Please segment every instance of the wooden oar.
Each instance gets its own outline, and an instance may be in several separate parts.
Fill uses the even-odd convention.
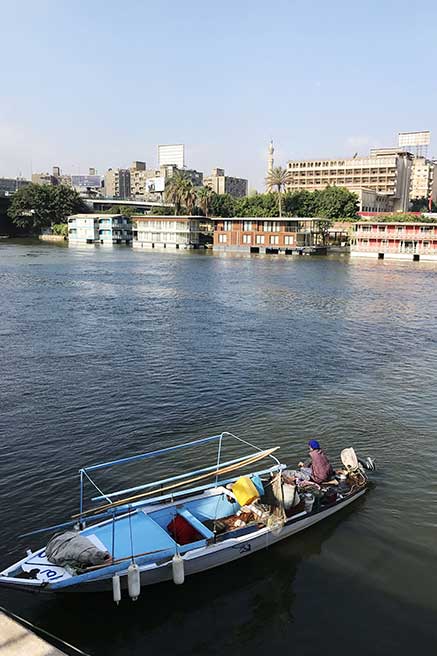
[[[252,464],[264,458],[269,456],[281,447],[275,447],[261,452],[252,456],[249,456],[246,460],[227,467],[194,477],[188,480],[167,486],[159,490],[160,493],[204,479],[212,476],[216,476],[229,473],[238,469]],[[100,512],[109,508],[113,508],[118,506],[127,504],[137,500],[157,493],[157,490],[153,490],[143,493],[117,501],[113,503],[106,504],[93,509],[88,510],[82,513],[72,515],[73,519]]]

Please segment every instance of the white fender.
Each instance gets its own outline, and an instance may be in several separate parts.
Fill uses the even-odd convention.
[[[184,583],[184,577],[185,579],[184,570],[184,563],[183,559],[179,554],[175,554],[172,559],[172,566],[173,580],[176,585],[180,585]]]
[[[129,595],[133,601],[137,600],[140,594],[140,575],[139,568],[137,564],[133,562],[129,565],[128,570],[128,589]]]

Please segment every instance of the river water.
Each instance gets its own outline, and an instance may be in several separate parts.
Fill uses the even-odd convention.
[[[423,648],[434,654],[437,648],[437,514],[436,447],[437,419],[437,265],[328,257],[314,258],[249,257],[191,253],[139,253],[123,247],[70,248],[56,245],[6,242],[0,245],[0,428],[1,568],[22,557],[27,546],[40,547],[41,539],[16,539],[20,533],[65,519],[78,508],[78,467],[228,430],[265,447],[280,445],[281,460],[293,464],[307,455],[306,440],[317,437],[333,461],[344,446],[354,445],[361,456],[373,455],[379,467],[367,497],[306,532],[232,565],[189,579],[183,587],[165,584],[144,589],[136,604],[125,598],[117,609],[110,596],[56,598],[0,591],[0,604],[89,653],[98,655],[258,653],[273,649],[278,653],[409,654]],[[141,472],[151,479],[163,472],[154,461],[148,461]],[[185,467],[178,454],[164,464],[171,473]]]

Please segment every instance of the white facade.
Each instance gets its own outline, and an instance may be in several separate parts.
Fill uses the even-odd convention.
[[[130,244],[132,240],[132,225],[130,219],[121,215],[87,214],[77,214],[69,217],[68,222],[69,231],[68,238],[70,243],[83,243],[119,244],[121,243]]]
[[[185,165],[185,148],[184,144],[173,144],[171,145],[158,145],[158,166],[160,167],[164,165],[174,165],[181,169],[183,169]]]
[[[178,249],[197,248],[199,245],[199,240],[200,222],[205,219],[203,217],[179,216],[143,216],[139,217],[132,217],[133,240],[132,244],[134,248],[162,248]]]

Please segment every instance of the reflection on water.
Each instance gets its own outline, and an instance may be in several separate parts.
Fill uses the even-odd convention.
[[[320,636],[327,635],[336,646],[353,641],[354,654],[380,654],[436,647],[435,549],[436,453],[435,444],[437,372],[436,265],[326,258],[224,257],[215,255],[138,253],[125,248],[72,249],[58,246],[0,244],[1,348],[0,494],[3,502],[1,567],[18,558],[29,544],[15,536],[33,528],[62,520],[77,509],[77,467],[227,429],[265,446],[281,446],[281,459],[292,464],[305,455],[307,439],[318,436],[333,460],[344,446],[355,445],[361,455],[372,454],[380,465],[370,495],[323,524],[233,565],[193,578],[180,588],[169,584],[146,589],[136,605],[125,599],[117,610],[107,595],[86,599],[0,594],[0,603],[94,654],[138,654],[146,651],[179,654],[232,651],[238,654],[273,649],[320,654]],[[178,456],[159,465],[151,460],[143,470],[129,469],[128,476],[149,479],[184,467]],[[125,473],[112,472],[111,482],[102,477],[101,485],[117,486]],[[195,455],[191,463],[209,464],[207,453]]]

